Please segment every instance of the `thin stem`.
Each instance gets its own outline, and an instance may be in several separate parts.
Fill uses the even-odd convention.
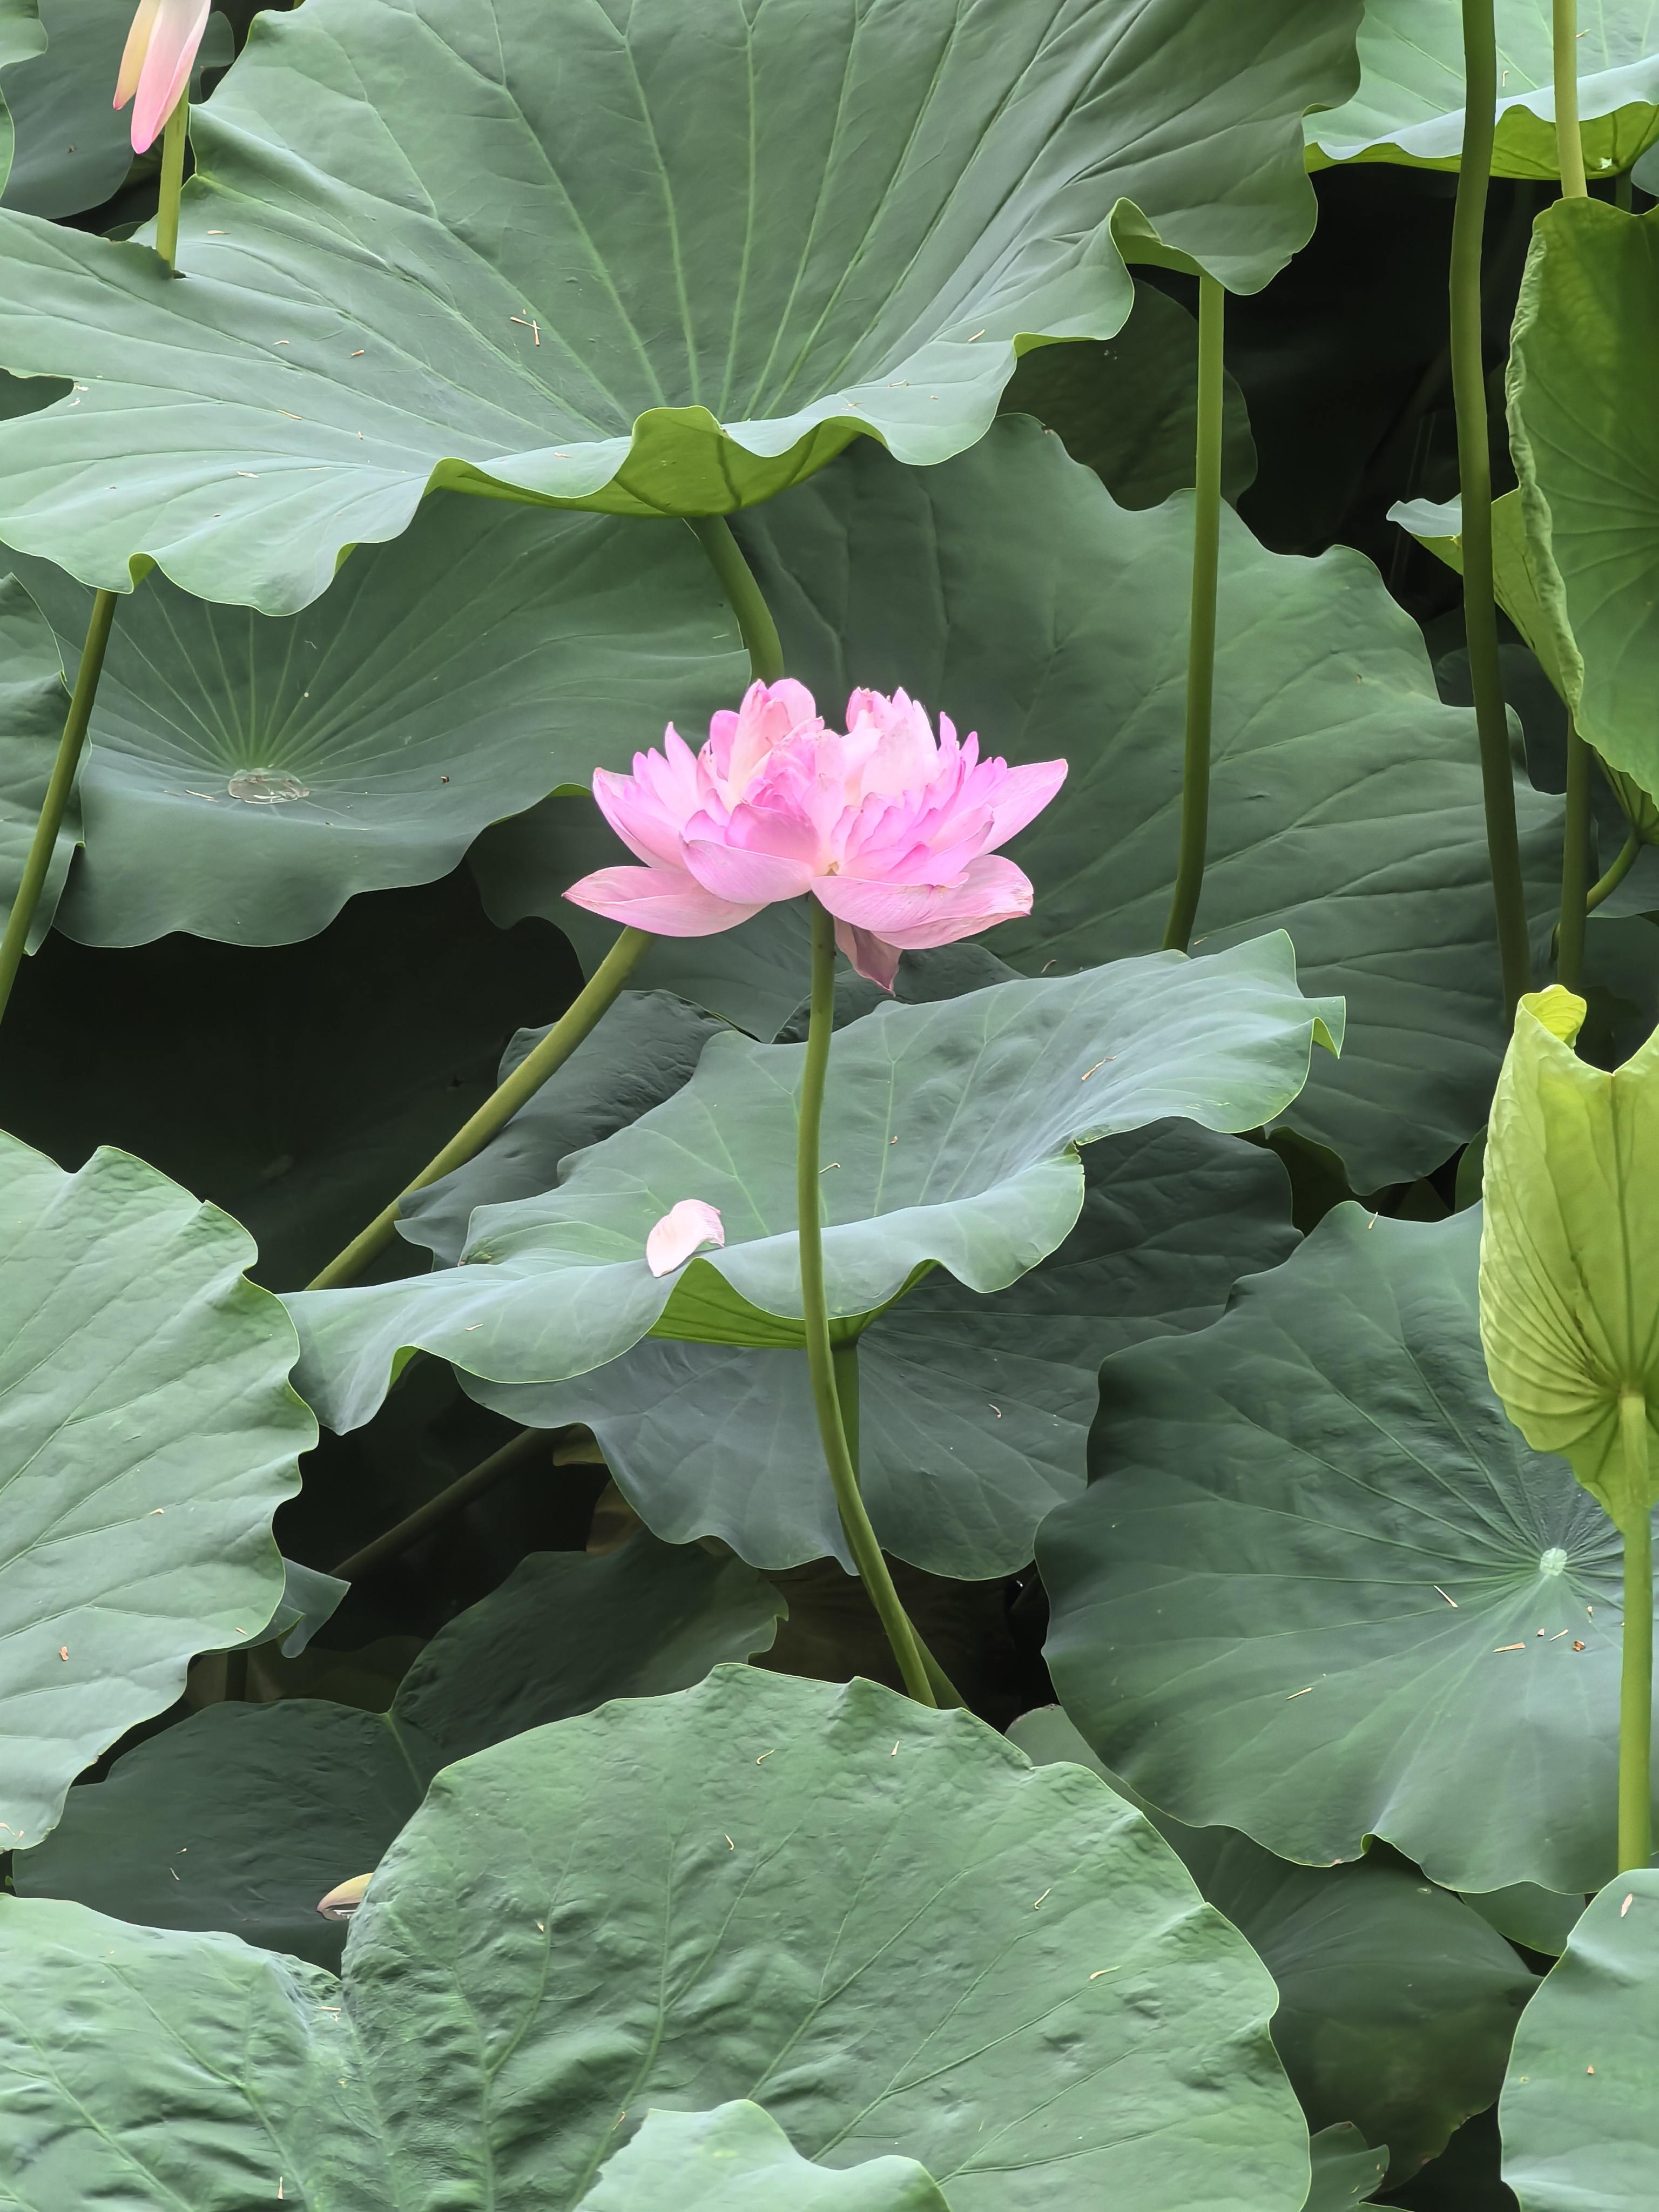
[[[722,516],[690,518],[690,526],[697,536],[738,622],[741,634],[750,657],[752,679],[769,685],[781,679],[785,672],[780,638],[771,612],[726,520]]]
[[[573,1053],[616,1000],[653,939],[648,933],[626,927],[580,994],[539,1043],[393,1201],[305,1287],[313,1291],[336,1288],[351,1281],[372,1259],[392,1242],[400,1209],[400,1198],[428,1186],[475,1157]]]
[[[155,251],[172,268],[176,261],[180,199],[188,122],[189,99],[187,89],[180,97],[164,126],[159,204],[156,221]]]
[[[112,592],[95,592],[74,691],[36,828],[0,945],[0,1014],[3,1018],[22,959],[83,750],[118,597]]]
[[[1590,847],[1592,753],[1571,720],[1569,725],[1561,904],[1558,938],[1557,980],[1564,988],[1577,993],[1582,983]]]
[[[1218,281],[1201,273],[1199,281],[1199,346],[1194,535],[1179,856],[1176,874],[1163,948],[1187,951],[1199,905],[1206,849],[1217,607],[1224,404],[1223,347],[1225,294]]]
[[[1622,211],[1632,212],[1633,204],[1633,180],[1632,172],[1627,169],[1618,174],[1614,180],[1614,205]]]
[[[398,1524],[328,1571],[337,1578],[350,1581],[370,1574],[387,1560],[402,1553],[525,1464],[536,1459],[538,1450],[550,1453],[557,1432],[531,1429],[523,1431]]]
[[[1576,0],[1553,0],[1553,68],[1558,169],[1563,198],[1587,197],[1578,107]]]
[[[1593,911],[1619,886],[1633,865],[1641,849],[1643,840],[1633,830],[1621,850],[1607,871],[1587,893],[1585,902],[1587,910]]]
[[[1624,1536],[1624,1604],[1620,1686],[1618,1832],[1619,1872],[1648,1867],[1651,1859],[1650,1751],[1652,1710],[1653,1598],[1646,1404],[1640,1390],[1620,1395],[1620,1421],[1629,1507]]]
[[[811,983],[808,1038],[799,1106],[797,1168],[798,1224],[805,1333],[813,1395],[824,1455],[842,1526],[855,1562],[894,1652],[907,1692],[919,1703],[932,1708],[938,1704],[912,1626],[900,1601],[862,1499],[837,1386],[836,1362],[831,1346],[824,1285],[821,1227],[820,1129],[833,1023],[835,939],[833,918],[813,899]]]
[[[1520,995],[1531,988],[1528,931],[1520,859],[1510,744],[1498,655],[1492,577],[1491,477],[1482,335],[1480,252],[1494,131],[1497,71],[1492,0],[1462,0],[1467,88],[1464,131],[1454,216],[1449,282],[1452,374],[1460,465],[1465,623],[1479,736],[1488,848],[1506,1012],[1511,1013]]]

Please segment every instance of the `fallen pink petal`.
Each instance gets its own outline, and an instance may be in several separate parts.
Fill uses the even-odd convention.
[[[140,0],[125,47],[113,105],[118,111],[132,100],[131,142],[135,153],[143,154],[159,135],[185,91],[210,12],[211,0]]]
[[[787,679],[750,686],[739,710],[714,715],[706,744],[695,755],[670,724],[662,750],[635,755],[631,775],[597,770],[593,794],[609,823],[643,866],[606,868],[572,885],[564,896],[591,911],[665,935],[698,936],[725,929],[774,903],[811,893],[837,918],[839,945],[860,974],[890,990],[900,951],[944,945],[1030,912],[1032,889],[1024,872],[994,850],[1028,824],[1057,793],[1067,770],[1063,760],[1012,768],[1000,757],[981,760],[976,733],[960,744],[949,717],[939,715],[937,737],[926,709],[906,694],[855,690],[848,699],[845,734],[827,728],[806,687]]]
[[[646,1259],[652,1273],[659,1278],[674,1271],[702,1246],[723,1247],[726,1239],[720,1214],[717,1207],[699,1200],[684,1200],[677,1203],[651,1230],[646,1243]]]

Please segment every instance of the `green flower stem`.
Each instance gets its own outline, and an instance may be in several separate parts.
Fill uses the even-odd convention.
[[[400,1212],[400,1198],[430,1184],[473,1158],[567,1060],[611,1006],[653,939],[646,932],[626,927],[580,994],[537,1046],[399,1195],[306,1286],[309,1291],[337,1288],[350,1282],[374,1257],[391,1243]]]
[[[752,679],[769,685],[780,680],[785,672],[781,641],[770,610],[724,516],[690,518],[690,526],[697,537],[737,617],[750,658]]]
[[[390,1559],[397,1557],[520,1468],[533,1463],[544,1454],[549,1458],[561,1432],[526,1429],[391,1528],[328,1571],[337,1578],[349,1581],[369,1574]]]
[[[189,99],[187,91],[181,95],[164,126],[159,203],[156,222],[155,252],[173,267],[176,260],[180,200],[188,122]]]
[[[848,1338],[834,1343],[832,1352],[836,1395],[855,1479],[860,1479],[860,1406],[858,1338]],[[966,1702],[937,1662],[914,1622],[910,1622],[910,1630],[939,1708],[966,1708]]]
[[[1606,872],[1587,893],[1585,902],[1587,911],[1594,911],[1619,886],[1633,865],[1642,848],[1642,838],[1633,830],[1617,857]]]
[[[1553,0],[1553,68],[1558,169],[1563,198],[1588,196],[1578,112],[1576,0]]]
[[[1498,658],[1492,575],[1491,477],[1482,339],[1481,247],[1494,131],[1497,79],[1492,0],[1462,0],[1468,102],[1455,210],[1449,275],[1451,356],[1461,479],[1465,623],[1479,735],[1488,848],[1506,1012],[1531,986],[1528,931],[1520,859],[1509,736]]]
[[[1647,1412],[1644,1396],[1639,1390],[1620,1393],[1620,1426],[1632,1503],[1630,1526],[1624,1530],[1624,1606],[1620,1689],[1618,1830],[1619,1872],[1648,1867],[1651,1858],[1650,1748],[1652,1718],[1652,1588],[1651,1518],[1649,1500]]]
[[[1561,903],[1557,944],[1557,981],[1576,994],[1581,988],[1588,905],[1591,817],[1592,753],[1571,720],[1569,724]]]
[[[1176,875],[1163,948],[1188,951],[1199,904],[1206,850],[1217,609],[1224,406],[1223,346],[1225,293],[1218,280],[1201,273],[1199,281],[1199,348],[1194,537],[1179,854]]]
[[[117,594],[101,590],[95,593],[75,687],[41,811],[0,945],[0,1018],[3,1015],[22,958],[82,752],[117,601]]]
[[[831,1346],[823,1274],[821,1225],[820,1129],[833,1024],[835,938],[834,920],[815,898],[812,902],[812,959],[809,1030],[799,1108],[797,1162],[798,1221],[805,1334],[814,1401],[825,1458],[842,1526],[858,1569],[896,1658],[905,1688],[916,1702],[933,1708],[938,1702],[913,1626],[903,1609],[861,1498],[838,1385],[837,1363]]]

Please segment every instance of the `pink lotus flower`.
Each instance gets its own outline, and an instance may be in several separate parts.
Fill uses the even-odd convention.
[[[160,133],[186,88],[210,10],[211,0],[140,0],[124,52],[113,106],[118,111],[137,94],[131,125],[131,142],[135,153],[144,153]]]
[[[845,736],[826,729],[809,691],[790,680],[750,686],[739,711],[716,714],[707,744],[695,756],[670,724],[662,750],[635,755],[632,776],[596,770],[593,793],[608,822],[645,866],[604,868],[572,886],[564,896],[588,909],[653,933],[687,938],[718,933],[750,918],[768,904],[811,892],[836,919],[837,944],[860,974],[890,990],[901,951],[947,945],[1030,911],[1033,887],[1020,868],[993,851],[1031,820],[1056,793],[1067,770],[1064,760],[1011,769],[1002,758],[980,762],[976,734],[958,746],[953,725],[941,714],[937,744],[925,709],[905,696],[855,690],[848,701]]]
[[[726,1239],[720,1210],[708,1203],[693,1199],[678,1201],[649,1231],[646,1246],[647,1262],[653,1276],[661,1277],[679,1267],[705,1243],[723,1248]]]

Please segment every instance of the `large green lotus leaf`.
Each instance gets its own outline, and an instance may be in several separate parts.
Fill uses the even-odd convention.
[[[322,592],[344,546],[400,533],[429,488],[641,514],[720,513],[775,495],[866,432],[910,462],[939,462],[983,434],[1020,350],[1035,338],[1110,337],[1133,302],[1124,253],[1206,268],[1235,290],[1259,289],[1310,234],[1316,210],[1298,145],[1303,112],[1352,90],[1357,0],[1259,0],[1246,21],[1230,0],[1071,0],[1012,15],[999,0],[743,3],[738,0],[331,0],[255,21],[245,52],[191,129],[198,166],[183,206],[176,284],[151,252],[17,218],[0,227],[0,363],[72,377],[82,391],[22,437],[0,428],[0,536],[106,588],[126,590],[154,560],[188,592],[290,613]]]
[[[738,527],[777,614],[791,667],[833,711],[854,684],[906,689],[1010,760],[1070,759],[1066,791],[1008,848],[1036,885],[1032,915],[993,933],[990,945],[1027,973],[1145,951],[1162,940],[1178,848],[1192,531],[1191,495],[1131,514],[1033,423],[1006,420],[973,453],[935,471],[902,471],[867,445]],[[1208,857],[1194,951],[1203,954],[1278,926],[1291,933],[1308,986],[1346,996],[1349,1036],[1340,1064],[1322,1060],[1287,1117],[1293,1128],[1340,1153],[1357,1190],[1414,1177],[1435,1167],[1483,1123],[1505,1040],[1474,714],[1440,705],[1421,635],[1362,556],[1338,545],[1314,562],[1269,553],[1231,513],[1224,514]],[[1528,902],[1542,939],[1559,908],[1559,804],[1516,782]]]
[[[71,1899],[125,1920],[182,1929],[217,1929],[337,1968],[346,1929],[318,1915],[317,1901],[338,1883],[374,1868],[416,1807],[438,1767],[526,1729],[589,1711],[611,1698],[661,1694],[690,1686],[718,1663],[769,1648],[783,1603],[769,1583],[737,1560],[716,1560],[696,1547],[672,1548],[641,1533],[605,1559],[578,1553],[532,1553],[500,1589],[449,1622],[414,1662],[386,1714],[316,1698],[215,1705],[125,1753],[102,1783],[70,1792],[62,1823],[42,1845],[13,1861],[19,1895]]]
[[[1040,1770],[967,1713],[933,1713],[871,1683],[813,1684],[731,1667],[682,1696],[621,1704],[503,1744],[441,1774],[381,1866],[350,1926],[343,1981],[219,1936],[136,1929],[68,1902],[0,1899],[0,2108],[12,2185],[39,2207],[107,2201],[220,2212],[276,2197],[340,2212],[485,2200],[501,2212],[567,2212],[652,2106],[759,2103],[805,2157],[843,2171],[896,2152],[921,2160],[960,2212],[1025,2212],[1107,2197],[1123,2212],[1202,2204],[1214,2212],[1295,2212],[1308,2187],[1306,2133],[1266,2033],[1273,1984],[1240,1936],[1204,1902],[1152,1826],[1093,1777],[1067,1766]]]
[[[1456,171],[1460,165],[1466,99],[1460,11],[1442,0],[1367,0],[1357,44],[1362,72],[1357,94],[1337,109],[1307,118],[1309,167],[1362,160]],[[1650,0],[1602,0],[1579,11],[1577,88],[1583,159],[1591,174],[1628,168],[1659,132],[1659,23]],[[1499,84],[1492,175],[1552,180],[1557,178],[1551,0],[1498,0],[1495,10]]]
[[[1652,1169],[1659,1133],[1659,1041],[1652,1038],[1612,1074],[1580,1059],[1572,1048],[1585,1001],[1560,988],[1524,995],[1516,1008],[1514,1035],[1493,1099],[1484,1164],[1485,1218],[1480,1258],[1480,1330],[1490,1378],[1506,1411],[1535,1449],[1559,1452],[1623,1532],[1640,1526],[1659,1500],[1659,1206]],[[1644,1437],[1632,1467],[1622,1425],[1621,1398],[1631,1391],[1645,1395]]]
[[[16,895],[50,779],[69,702],[58,651],[47,620],[15,575],[0,576],[0,908],[9,910]],[[81,831],[79,784],[70,799],[31,925],[27,949],[35,951],[50,930]]]
[[[1525,526],[1527,558],[1549,641],[1538,648],[1562,687],[1582,734],[1613,768],[1627,772],[1647,791],[1659,795],[1659,754],[1650,705],[1659,675],[1659,626],[1653,611],[1659,573],[1659,414],[1645,371],[1659,337],[1659,217],[1633,216],[1596,201],[1573,199],[1545,210],[1537,220],[1517,306],[1508,378],[1510,434]]]
[[[676,715],[695,730],[742,691],[748,662],[708,567],[684,526],[639,530],[610,518],[539,512],[447,494],[430,501],[394,545],[362,547],[317,604],[281,621],[192,599],[158,574],[118,608],[95,708],[82,782],[85,846],[58,925],[84,943],[131,945],[176,930],[240,944],[283,944],[320,931],[353,893],[430,880],[452,870],[486,823],[532,805],[558,783],[586,785],[596,765],[621,769]],[[69,667],[77,666],[92,595],[50,563],[22,558],[15,565],[56,629]]]
[[[15,66],[42,55],[46,45],[46,31],[40,19],[37,0],[0,0],[0,191],[6,185],[15,154],[15,127],[8,95],[16,98],[16,87],[11,81]]]
[[[1388,2147],[1368,2148],[1358,2129],[1350,2123],[1337,2123],[1312,2135],[1310,2145],[1312,2179],[1303,2212],[1350,2212],[1353,2204],[1368,2201],[1382,2182],[1388,2164]]]
[[[1014,1571],[1030,1559],[1036,1528],[1051,1507],[1080,1493],[1101,1358],[1142,1338],[1201,1327],[1218,1317],[1237,1277],[1283,1259],[1294,1244],[1286,1176],[1275,1155],[1178,1120],[1100,1140],[1084,1151],[1085,1202],[1071,1234],[1036,1267],[1002,1291],[978,1298],[939,1268],[874,1321],[859,1340],[862,1487],[876,1530],[887,1551],[936,1573],[973,1579]],[[619,1486],[648,1524],[675,1542],[713,1534],[763,1568],[833,1555],[853,1565],[825,1474],[805,1355],[644,1340],[618,1359],[565,1384],[520,1388],[465,1379],[471,1394],[516,1420],[540,1427],[580,1420],[592,1427]]]
[[[129,1728],[174,1702],[193,1653],[255,1638],[281,1600],[284,1577],[270,1523],[276,1505],[298,1487],[298,1455],[316,1441],[315,1424],[286,1382],[295,1354],[292,1328],[276,1301],[243,1279],[254,1247],[237,1224],[135,1158],[105,1148],[74,1176],[11,1137],[0,1138],[0,1484],[6,1534],[0,1566],[0,1815],[7,1847],[34,1844],[56,1820],[74,1777]]]
[[[1281,1110],[1304,1082],[1312,1044],[1340,1036],[1340,1002],[1301,997],[1290,941],[1280,933],[1200,962],[1161,953],[1060,978],[1021,979],[934,1005],[885,1006],[833,1037],[823,1125],[823,1259],[830,1318],[848,1337],[935,1264],[980,1293],[1005,1288],[1061,1243],[1084,1198],[1076,1145],[1178,1113],[1210,1128],[1249,1129]],[[798,1349],[803,1344],[795,1187],[796,1099],[805,1047],[757,1044],[731,1031],[709,1041],[687,1086],[629,1127],[576,1158],[555,1191],[476,1212],[459,1267],[394,1284],[296,1294],[289,1302],[303,1344],[300,1387],[337,1431],[357,1427],[372,1416],[410,1348],[424,1349],[491,1382],[552,1382],[591,1370],[652,1334],[681,1341]],[[659,1279],[646,1265],[646,1237],[678,1201],[696,1198],[721,1210],[726,1243]]]
[[[926,2170],[912,2160],[888,2155],[841,2171],[825,2169],[799,2157],[782,2130],[757,2104],[735,2100],[706,2114],[653,2110],[647,2113],[638,2134],[604,2166],[582,2203],[587,2212],[949,2212],[945,2197]]]
[[[259,1242],[258,1280],[282,1288],[305,1282],[415,1175],[493,1091],[502,1046],[522,1024],[547,1022],[570,1001],[581,979],[567,946],[543,924],[527,922],[504,934],[487,923],[464,870],[437,884],[354,900],[322,934],[292,946],[246,950],[177,935],[125,952],[81,947],[55,932],[21,973],[7,1012],[0,1068],[0,1124],[73,1167],[106,1140],[135,1152],[232,1212]],[[421,1257],[398,1244],[387,1257],[406,1267]]]
[[[1240,1285],[1229,1313],[1209,1331],[1132,1348],[1105,1364],[1085,1495],[1049,1517],[1036,1548],[1054,1611],[1048,1663],[1067,1711],[1114,1772],[1191,1826],[1235,1826],[1282,1856],[1318,1865],[1358,1858],[1368,1836],[1383,1837],[1445,1887],[1483,1893],[1527,1881],[1559,1893],[1594,1889],[1614,1868],[1620,1607],[1620,1539],[1562,1460],[1533,1452],[1506,1419],[1486,1377],[1477,1319],[1478,1206],[1435,1224],[1389,1220],[1347,1204],[1329,1213],[1284,1267]]]
[[[1383,1852],[1328,1869],[1288,1863],[1231,1828],[1191,1828],[1153,1810],[1152,1817],[1209,1901],[1243,1933],[1273,1975],[1280,1996],[1273,2036],[1311,2129],[1324,2130],[1346,2118],[1358,2125],[1362,2139],[1349,2153],[1381,2143],[1391,2185],[1400,2188],[1425,2160],[1438,2154],[1466,2117],[1491,2105],[1501,2084],[1517,2015],[1537,1984],[1508,1942],[1466,1905]],[[1008,1733],[1036,1764],[1073,1759],[1115,1783],[1057,1706],[1022,1715]],[[1376,2187],[1382,2172],[1356,2159],[1351,2179]]]
[[[454,1265],[465,1248],[474,1207],[538,1194],[558,1183],[560,1164],[567,1157],[608,1137],[678,1091],[690,1078],[705,1043],[722,1025],[684,1000],[666,992],[639,990],[624,993],[576,1054],[551,1076],[476,1158],[402,1201],[398,1232],[410,1242],[430,1249],[443,1264]],[[549,1031],[545,1027],[516,1033],[500,1064],[502,1082]]]
[[[1120,506],[1135,510],[1158,505],[1176,489],[1194,483],[1195,472],[1198,335],[1196,319],[1184,307],[1145,280],[1135,280],[1133,313],[1107,345],[1080,341],[1036,348],[1024,356],[1001,398],[1000,413],[1029,413],[1058,433],[1073,458],[1094,470]],[[1235,503],[1256,475],[1256,455],[1243,391],[1224,368],[1222,492]]]
[[[1659,2095],[1656,2095],[1655,2018],[1659,2007],[1659,1870],[1650,1869],[1622,1874],[1592,1901],[1521,2022],[1498,2113],[1504,2149],[1503,2172],[1523,2212],[1647,2212],[1659,2192]]]

